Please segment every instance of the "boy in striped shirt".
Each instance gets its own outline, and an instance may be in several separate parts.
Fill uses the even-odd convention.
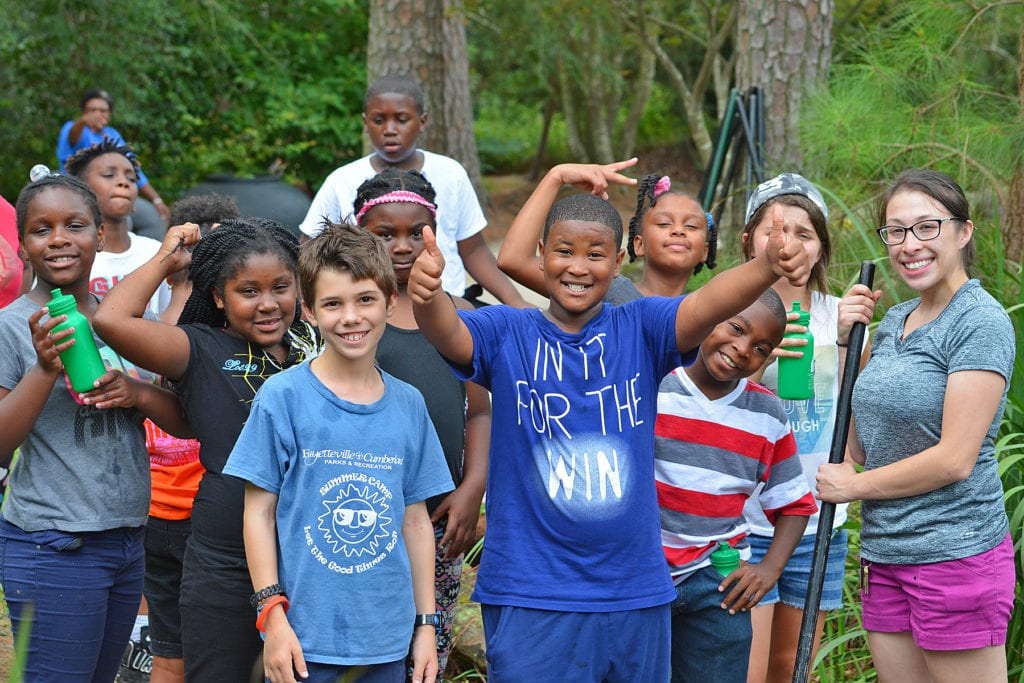
[[[702,344],[696,362],[685,368],[678,368],[661,381],[655,430],[656,474],[663,547],[678,595],[672,606],[672,682],[709,680],[745,682],[752,633],[749,612],[777,580],[817,506],[804,477],[782,402],[766,388],[746,379],[766,362],[785,332],[786,309],[775,292],[768,290],[748,309],[718,325]],[[763,482],[758,501],[776,528],[773,543],[762,562],[750,565],[743,504]],[[710,555],[720,541],[727,541],[741,553],[742,565],[724,578],[710,565]]]

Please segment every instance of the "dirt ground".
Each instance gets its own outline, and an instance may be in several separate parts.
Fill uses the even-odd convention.
[[[13,658],[12,632],[11,631],[9,617],[5,601],[0,604],[0,679],[7,680],[9,675]]]

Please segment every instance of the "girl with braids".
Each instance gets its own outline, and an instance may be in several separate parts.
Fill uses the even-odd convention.
[[[105,237],[98,204],[90,188],[76,178],[53,174],[29,183],[19,195],[16,212],[19,243],[37,278],[33,289],[0,311],[0,464],[7,464],[16,448],[20,450],[0,519],[0,575],[16,638],[22,628],[31,628],[25,681],[80,680],[112,681],[131,633],[143,586],[143,537],[149,502],[149,465],[142,419],[148,416],[173,434],[190,435],[175,394],[137,377],[138,373],[110,348],[98,343],[109,370],[85,394],[72,391],[58,354],[76,342],[68,339],[71,330],[52,332],[67,316],[46,317],[52,289],[74,297],[79,311],[92,320],[99,302],[89,291],[89,271]]]
[[[97,197],[104,227],[105,242],[94,263],[90,283],[91,292],[101,299],[120,280],[145,262],[159,250],[161,244],[157,240],[133,233],[130,228],[130,221],[138,195],[137,180],[139,176],[139,166],[131,146],[105,138],[99,143],[78,151],[67,160],[65,167],[68,173],[88,184]],[[172,292],[169,283],[165,282],[159,286],[149,302],[149,308],[154,315],[158,315],[170,304]]]
[[[798,300],[803,311],[810,311],[810,329],[814,338],[814,395],[809,400],[783,401],[794,436],[806,480],[813,491],[818,466],[827,462],[836,413],[840,370],[845,348],[837,345],[838,298],[828,294],[827,275],[831,246],[827,225],[828,209],[820,192],[800,174],[784,173],[759,185],[748,200],[742,237],[744,257],[749,260],[762,251],[776,213],[783,219],[785,232],[804,246],[813,265],[807,285],[798,288],[781,279],[773,285],[788,310]],[[810,517],[801,540],[788,562],[776,569],[780,573],[777,584],[752,611],[753,637],[748,682],[791,681],[819,516],[817,512]],[[815,649],[823,627],[826,611],[842,607],[842,588],[848,535],[842,527],[847,517],[846,505],[837,505],[815,640]],[[748,537],[755,561],[762,561],[772,542],[775,530],[759,507],[748,503],[745,513],[751,532]],[[774,391],[779,382],[775,358],[782,356],[796,357],[803,353],[793,345],[801,340],[785,339],[774,350],[759,380]],[[805,331],[804,327],[790,324],[786,331]]]
[[[441,616],[437,637],[438,667],[443,674],[450,650],[454,614],[461,581],[463,555],[473,542],[482,498],[486,484],[490,428],[490,404],[488,392],[479,385],[457,379],[438,352],[422,335],[415,320],[407,287],[411,266],[424,248],[422,233],[424,227],[436,228],[435,190],[421,173],[388,168],[359,186],[354,205],[358,224],[381,238],[386,243],[398,283],[397,303],[377,348],[377,362],[383,370],[415,386],[424,396],[430,417],[440,438],[449,470],[457,488],[451,492],[427,500],[436,539],[435,580],[436,607]],[[453,298],[461,309],[473,308],[461,298]]]
[[[135,362],[173,381],[201,446],[200,461],[205,469],[192,510],[192,532],[185,551],[180,603],[183,653],[187,680],[247,682],[262,647],[248,599],[251,590],[242,537],[244,483],[221,472],[246,418],[254,395],[268,377],[317,353],[320,342],[313,328],[299,319],[296,274],[298,242],[285,227],[262,219],[227,220],[200,241],[196,224],[171,227],[158,253],[114,288],[102,303],[94,324],[101,336]],[[176,326],[143,318],[147,298],[168,276],[189,264],[193,289]],[[196,245],[191,257],[187,248]]]
[[[630,262],[644,258],[643,274],[636,285],[627,277],[620,274],[614,279],[604,300],[608,303],[620,304],[646,296],[678,296],[684,293],[690,276],[705,267],[715,268],[717,225],[694,198],[678,190],[672,190],[669,177],[653,174],[645,177],[638,186],[636,211],[630,221],[627,246]],[[498,257],[499,267],[514,280],[539,293],[545,292],[537,245],[543,225],[537,225],[535,230],[510,230],[504,241]],[[609,182],[623,183],[623,177],[618,172],[634,165],[638,160],[634,159],[603,166],[565,164],[552,168],[542,182],[557,187],[568,184],[582,187],[607,198],[606,191]]]

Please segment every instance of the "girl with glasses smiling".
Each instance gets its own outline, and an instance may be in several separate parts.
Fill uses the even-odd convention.
[[[1014,555],[994,450],[1014,359],[1014,330],[1003,308],[969,275],[975,251],[967,198],[955,181],[940,172],[914,169],[900,175],[881,199],[879,232],[898,275],[920,296],[892,307],[883,318],[871,343],[870,357],[854,388],[852,429],[845,463],[821,466],[817,479],[820,499],[837,503],[862,499],[861,588],[864,625],[880,680],[931,681],[1006,681],[1007,675],[1004,645],[1014,597]],[[870,323],[880,293],[855,284],[840,303],[840,330],[855,322]]]

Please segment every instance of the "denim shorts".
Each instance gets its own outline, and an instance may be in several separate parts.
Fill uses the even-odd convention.
[[[882,564],[861,560],[861,589],[864,629],[877,632],[910,632],[916,644],[922,649],[952,651],[1004,645],[1014,601],[1015,580],[1014,547],[1008,533],[1001,543],[991,550],[966,558],[929,564],[907,565]]]
[[[187,540],[191,532],[191,519],[167,520],[150,516],[148,521],[145,541],[146,561],[144,592],[148,605],[149,619],[150,651],[154,656],[178,659],[182,658],[181,631],[181,615],[179,605],[183,560]]]
[[[701,681],[713,681],[717,683],[746,683],[752,634],[751,615],[749,609],[731,614],[721,607],[725,594],[718,591],[723,577],[713,567],[705,566],[695,571],[676,586],[677,598],[671,605],[672,619],[672,682]]]
[[[805,534],[785,567],[776,586],[763,597],[758,606],[780,603],[803,610],[813,561],[815,534]],[[848,545],[848,532],[841,528],[833,531],[826,567],[819,610],[826,611],[842,608],[845,567]],[[747,538],[752,552],[751,563],[760,562],[765,555],[773,538],[750,534]]]

